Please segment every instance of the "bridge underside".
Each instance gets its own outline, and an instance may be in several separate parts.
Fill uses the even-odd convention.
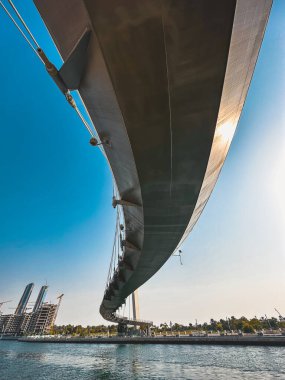
[[[34,0],[64,60],[66,59],[86,29],[91,30],[86,70],[79,87],[79,92],[100,137],[110,139],[111,145],[104,148],[117,185],[120,198],[129,203],[122,206],[125,220],[126,240],[123,257],[105,292],[100,310],[105,319],[120,322],[115,312],[130,294],[158,271],[171,255],[179,243],[188,235],[202,211],[212,191],[224,161],[242,109],[253,72],[271,6],[270,0],[85,0]]]

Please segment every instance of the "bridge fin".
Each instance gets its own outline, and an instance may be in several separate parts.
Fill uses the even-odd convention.
[[[87,61],[88,46],[91,34],[91,31],[87,29],[80,38],[59,71],[60,76],[69,90],[74,90],[79,88],[82,77],[83,77]]]

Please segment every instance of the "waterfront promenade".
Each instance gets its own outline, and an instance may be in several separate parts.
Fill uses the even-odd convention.
[[[119,337],[115,336],[107,337],[63,337],[49,336],[41,337],[35,336],[18,338],[18,340],[22,342],[37,343],[46,343],[91,344],[154,344],[197,345],[243,345],[266,346],[285,346],[285,335],[265,335],[261,336],[253,334],[249,334],[247,335],[216,335],[194,336],[166,336],[144,337],[133,336],[125,337]]]

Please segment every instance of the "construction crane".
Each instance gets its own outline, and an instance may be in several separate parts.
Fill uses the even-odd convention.
[[[65,294],[62,294],[57,297],[58,301],[58,302],[55,313],[54,312],[53,320],[51,324],[51,327],[55,326],[54,325],[54,323],[57,317],[58,312],[62,299],[64,295]]]
[[[285,319],[277,309],[275,307],[275,310],[278,314],[279,315],[279,319],[281,322],[285,322]]]
[[[62,294],[56,298],[60,301],[58,301],[57,309],[55,317],[56,318],[58,310],[62,301],[62,299],[64,295],[65,294]]]
[[[3,304],[4,305],[5,304],[13,301],[10,300],[6,301],[0,302],[0,310]],[[1,310],[0,312],[1,314]]]

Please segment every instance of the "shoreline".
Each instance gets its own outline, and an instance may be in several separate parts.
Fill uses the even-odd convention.
[[[24,337],[16,339],[20,342],[31,343],[45,343],[68,344],[154,344],[197,345],[239,345],[246,346],[244,345],[265,346],[285,346],[285,336],[236,336],[231,336],[219,336],[191,337],[187,336],[177,337],[117,337],[95,338],[86,338],[74,337],[68,338],[64,337],[54,338],[41,337],[37,338],[31,337]],[[7,338],[2,339],[7,341]]]

